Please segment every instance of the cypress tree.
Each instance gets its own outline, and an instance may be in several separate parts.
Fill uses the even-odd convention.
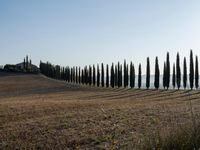
[[[126,70],[126,87],[128,87],[129,81],[129,76],[128,72],[129,70],[128,65],[127,63]]]
[[[186,89],[187,83],[187,67],[186,58],[184,57],[183,71],[183,83],[184,89]]]
[[[83,80],[83,84],[86,84],[86,73],[85,68],[84,66],[83,73],[84,71]]]
[[[107,63],[106,72],[106,86],[108,89],[109,85],[109,67]]]
[[[69,66],[68,69],[69,72],[67,73],[69,74],[68,78],[68,82],[72,81],[71,80],[71,70]]]
[[[126,88],[126,71],[127,73],[126,68],[126,60],[124,60],[124,88]]]
[[[71,77],[71,84],[73,81],[73,68],[71,68],[71,75],[70,73]]]
[[[114,82],[115,86],[118,86],[118,70],[117,65],[115,65],[115,69]]]
[[[26,71],[28,71],[28,54],[26,57]]]
[[[73,67],[71,67],[71,81],[73,83],[73,75],[74,75]],[[56,74],[56,73],[55,74]],[[56,75],[55,75],[56,76]]]
[[[72,79],[74,84],[75,83],[75,68],[73,66],[72,71],[73,73],[72,73]],[[57,73],[56,73],[57,74]],[[56,75],[57,76],[57,75]]]
[[[78,69],[76,65],[76,83],[78,83]]]
[[[79,85],[81,82],[81,68],[79,66]]]
[[[65,71],[66,75],[65,73],[65,79],[67,83],[68,81],[68,67],[65,67]]]
[[[69,82],[69,73],[70,75],[69,71],[69,67],[67,67],[67,82]]]
[[[65,69],[64,79],[67,83],[67,78],[68,74],[67,67],[63,68]]]
[[[197,90],[199,86],[199,75],[198,62],[198,56],[196,56],[195,70],[195,86]]]
[[[99,64],[97,64],[97,85],[99,88],[100,84],[100,77]]]
[[[85,70],[85,82],[87,86],[88,83],[88,70],[86,65]]]
[[[142,73],[141,68],[141,64],[139,64],[138,75],[138,86],[139,90],[141,88],[142,78],[142,74],[141,76]]]
[[[66,82],[68,82],[68,74],[69,76],[68,71],[68,65],[65,69],[66,75]]]
[[[169,88],[170,82],[170,63],[169,56],[169,52],[167,52],[166,66],[166,84],[167,90]]]
[[[95,65],[93,65],[93,86],[97,85],[96,84],[96,76]]]
[[[65,68],[65,79],[66,83],[68,79],[68,70],[66,66]]]
[[[68,66],[67,68],[67,82],[71,81],[70,80],[70,70]]]
[[[173,64],[173,70],[172,81],[173,89],[175,89],[176,83],[176,79],[175,68],[175,64]]]
[[[150,66],[149,57],[147,58],[147,62],[146,75],[146,88],[149,89],[150,85]]]
[[[159,89],[159,84],[160,80],[159,82],[160,74],[159,65],[158,61],[158,57],[156,57],[155,62],[155,74],[154,85],[156,89]]]
[[[120,86],[120,82],[121,78],[120,71],[120,63],[118,62],[117,68],[118,72],[117,75],[118,73],[118,78],[117,83],[118,89]]]
[[[92,83],[92,68],[93,67],[89,66],[89,84],[91,87]]]
[[[82,72],[81,79],[82,84],[84,84],[84,70],[82,68]]]
[[[24,72],[25,71],[26,65],[25,59],[24,57],[23,68]],[[41,60],[40,63],[41,65]],[[41,67],[40,68],[41,70]]]
[[[87,86],[88,82],[88,70],[86,65],[85,70],[85,83]]]
[[[69,74],[68,67],[64,68],[66,69],[66,80],[68,83],[68,78]]]
[[[73,67],[74,76],[73,77],[74,83],[76,83],[76,67]]]
[[[114,64],[112,63],[111,69],[111,73],[110,82],[112,88],[114,88]]]
[[[130,68],[130,87],[133,88],[135,87],[135,69],[133,64],[131,61]]]
[[[102,62],[101,69],[101,82],[103,88],[104,86],[104,66]]]
[[[74,78],[75,80],[74,76],[75,78],[75,74],[74,71],[75,73],[74,69],[75,70],[73,66],[72,69],[72,81],[74,84]],[[57,70],[56,72],[56,77],[57,75]]]
[[[132,62],[131,60],[130,67],[130,87],[133,88],[133,70],[131,69],[133,69],[132,65],[133,67]]]
[[[180,64],[180,60],[179,53],[177,53],[176,67],[176,80],[178,89],[179,91],[181,84],[180,86],[181,81],[181,77]]]
[[[61,67],[60,70],[60,78],[62,81],[64,76],[63,73],[63,67]]]
[[[166,63],[164,61],[163,74],[163,86],[165,90],[166,87]]]
[[[119,89],[120,77],[120,72],[119,68],[120,70],[120,65],[118,61],[116,68],[117,66],[117,73],[118,77],[116,83],[117,81],[116,85]]]
[[[122,82],[123,82],[122,77],[123,77],[122,73],[123,75],[122,70],[122,63],[120,66],[120,87],[124,86],[123,85]]]
[[[63,67],[64,71],[64,76],[63,80],[66,81],[67,81],[67,67]]]
[[[194,68],[193,57],[193,53],[191,49],[190,54],[190,75],[189,73],[190,79],[190,85],[191,91],[193,89],[194,85]]]
[[[132,83],[133,81],[132,85],[133,84],[132,86],[134,89],[135,85],[135,68],[133,63],[132,68],[132,72],[133,76],[132,81],[133,79]]]

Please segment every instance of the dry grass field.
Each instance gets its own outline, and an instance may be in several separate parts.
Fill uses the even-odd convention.
[[[67,84],[66,82],[49,79],[41,75],[11,75],[0,76],[0,149],[92,149],[170,149],[169,147],[177,149],[182,148],[178,144],[182,142],[183,149],[187,149],[189,144],[197,148],[199,141],[198,135],[199,131],[198,117],[200,112],[200,91],[195,90],[191,91],[187,90],[167,90],[123,89],[100,88]]]

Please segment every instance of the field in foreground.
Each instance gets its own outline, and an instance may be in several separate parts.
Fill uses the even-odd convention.
[[[189,142],[193,141],[196,148],[199,139],[197,135],[191,136],[191,133],[197,134],[198,119],[198,115],[200,111],[200,91],[194,90],[195,91],[159,90],[119,89],[111,89],[81,86],[76,85],[49,79],[41,75],[8,75],[0,77],[0,149],[120,149],[150,149],[144,145],[150,145],[152,148],[160,145],[169,140],[169,144],[177,140],[185,140]],[[184,130],[184,136],[181,134]],[[191,139],[187,139],[190,135]]]

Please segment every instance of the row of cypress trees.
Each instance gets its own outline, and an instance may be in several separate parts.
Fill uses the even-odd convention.
[[[118,63],[116,66],[113,62],[110,69],[108,63],[105,70],[103,62],[100,67],[97,63],[97,70],[95,65],[91,66],[86,66],[82,69],[79,67],[61,67],[58,65],[53,65],[49,62],[45,63],[41,61],[40,64],[40,69],[41,73],[49,77],[62,80],[66,80],[68,82],[97,86],[98,87],[124,87],[124,88],[128,87],[135,88],[135,81],[136,77],[134,64],[132,62],[128,65],[125,59],[122,70],[122,64]],[[177,88],[180,89],[181,85],[181,81],[182,79],[184,90],[187,86],[188,79],[187,70],[187,64],[186,59],[184,56],[183,67],[183,76],[181,76],[180,58],[179,53],[177,53],[176,60],[176,65],[174,62],[173,66],[172,79],[172,84],[173,88]],[[196,55],[195,68],[195,72],[194,70],[193,53],[191,49],[190,54],[190,66],[189,77],[190,89],[194,89],[194,82],[197,89],[199,86],[199,79],[198,62],[198,58]],[[164,89],[169,89],[171,76],[170,71],[170,59],[169,52],[167,52],[166,61],[164,62],[163,75],[163,85]],[[160,72],[158,58],[156,56],[155,63],[154,86],[157,90],[160,88]],[[150,60],[148,56],[147,60],[146,71],[146,88],[149,89],[150,87],[150,81],[151,77],[150,70]],[[139,64],[138,71],[138,88],[141,88],[142,84],[142,71],[141,64]],[[103,72],[106,70],[106,73]]]
[[[176,68],[174,63],[173,65],[173,68],[172,83],[174,89],[177,85],[177,88],[180,89],[181,85],[181,79],[183,80],[183,88],[186,89],[187,85],[188,78],[187,71],[187,66],[186,57],[184,57],[183,64],[183,78],[181,78],[181,74],[180,62],[180,58],[179,53],[177,53],[176,60]],[[198,60],[198,56],[196,56],[195,61],[195,71],[194,68],[193,53],[191,49],[190,54],[190,65],[189,78],[190,88],[193,89],[194,87],[194,85],[197,90],[199,87],[199,75]],[[194,84],[195,82],[195,85]]]

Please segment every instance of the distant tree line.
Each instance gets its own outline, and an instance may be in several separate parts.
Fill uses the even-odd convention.
[[[142,87],[142,66],[143,65],[139,64],[138,71],[138,77],[137,86],[135,80],[136,80],[136,76],[134,64],[131,61],[129,66],[126,61],[125,59],[123,65],[119,62],[115,65],[113,62],[110,68],[108,64],[104,66],[104,64],[99,65],[99,64],[91,66],[85,66],[84,68],[78,67],[62,67],[58,65],[53,65],[48,62],[45,63],[41,61],[40,64],[40,72],[45,75],[52,78],[60,80],[64,80],[71,83],[83,84],[91,86],[104,87],[109,87],[113,88],[117,87],[119,88],[124,87],[124,88],[128,87],[133,88],[137,87],[140,88]],[[190,89],[196,88],[197,90],[199,87],[199,81],[198,58],[196,55],[195,59],[195,65],[194,67],[193,53],[191,49],[190,54],[190,58],[189,75],[188,77],[187,70],[187,66],[186,57],[184,57],[183,62],[183,74],[181,74],[181,70],[180,59],[179,53],[177,53],[176,59],[176,63],[173,63],[172,74],[170,72],[170,56],[168,51],[164,62],[163,73],[163,78],[161,82],[160,77],[160,70],[158,58],[157,56],[155,59],[154,86],[155,89],[159,89],[162,81],[163,89],[169,89],[170,85],[175,89],[176,88],[179,90],[182,86],[185,90],[187,88],[188,78],[189,76],[189,83]],[[150,86],[151,80],[151,73],[150,60],[148,56],[146,67],[146,88],[149,89],[151,85]],[[169,80],[172,79],[172,81]]]

